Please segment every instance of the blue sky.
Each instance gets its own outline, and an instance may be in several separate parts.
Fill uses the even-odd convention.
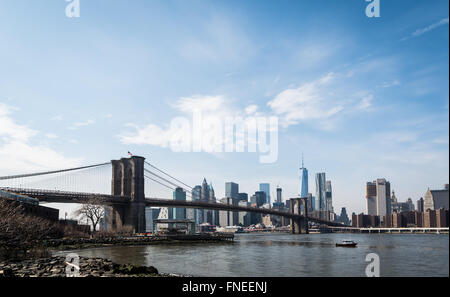
[[[81,0],[81,17],[69,19],[65,14],[66,1],[60,0],[44,1],[0,0],[0,175],[96,163],[127,156],[127,151],[147,157],[153,163],[192,185],[200,184],[204,176],[215,185],[217,197],[223,197],[225,181],[238,181],[242,192],[254,193],[260,182],[271,182],[273,193],[278,183],[284,190],[284,198],[295,197],[299,191],[299,169],[302,151],[310,174],[310,191],[314,192],[314,173],[325,172],[333,184],[335,211],[346,205],[350,212],[365,211],[365,183],[381,177],[388,179],[400,200],[421,198],[428,187],[437,188],[448,182],[449,130],[449,49],[448,0],[381,1],[381,18],[367,18],[365,12],[366,2],[362,0],[334,1],[139,1]],[[190,108],[198,103],[219,117],[245,114],[279,117],[279,157],[274,164],[260,164],[255,153],[175,153],[161,143],[173,118],[187,115]],[[164,188],[152,184],[151,193],[157,196],[172,197]]]

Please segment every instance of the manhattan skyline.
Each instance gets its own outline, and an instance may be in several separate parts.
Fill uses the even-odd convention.
[[[0,79],[0,175],[4,175],[102,162],[126,156],[127,151],[140,155],[194,187],[205,178],[214,184],[217,198],[225,197],[225,182],[233,181],[239,184],[239,192],[253,194],[261,183],[270,183],[273,198],[277,184],[283,189],[283,200],[299,196],[301,157],[303,151],[309,174],[309,192],[315,194],[314,176],[322,171],[333,184],[333,205],[336,212],[345,206],[349,212],[365,212],[365,182],[386,177],[400,201],[416,200],[425,195],[427,188],[440,189],[449,179],[449,172],[448,1],[382,1],[381,18],[369,20],[364,13],[366,1],[352,0],[342,6],[335,1],[288,1],[282,8],[271,2],[214,1],[206,5],[200,1],[151,1],[118,2],[81,0],[81,18],[69,19],[64,15],[65,2],[3,1],[0,10]],[[173,132],[167,127],[172,118],[191,115],[194,105],[221,118],[229,116],[277,116],[280,122],[278,160],[272,164],[261,164],[254,153],[174,153],[163,142]],[[153,184],[152,194],[171,198],[171,193]]]

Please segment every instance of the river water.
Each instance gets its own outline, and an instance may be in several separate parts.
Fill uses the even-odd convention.
[[[319,234],[302,235],[282,234],[237,234],[234,243],[188,244],[177,244],[125,247],[121,246],[71,251],[85,257],[98,257],[107,258],[117,263],[124,264],[129,263],[137,265],[154,266],[161,272],[196,276],[215,277],[301,277],[305,276],[322,277],[326,276],[353,277],[364,277],[366,268],[369,263],[365,261],[368,253],[376,253],[380,259],[380,274],[387,277],[414,276],[449,276],[449,235],[403,234]],[[342,240],[353,240],[359,243],[357,248],[335,248],[335,243]]]

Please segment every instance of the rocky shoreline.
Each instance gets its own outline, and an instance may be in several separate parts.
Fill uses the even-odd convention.
[[[152,266],[137,266],[129,264],[116,264],[109,260],[100,258],[88,258],[80,257],[79,266],[80,277],[169,277],[177,275],[171,275],[159,274],[157,269]],[[61,277],[66,277],[66,257],[61,256],[38,259],[18,261],[0,261],[0,277]]]

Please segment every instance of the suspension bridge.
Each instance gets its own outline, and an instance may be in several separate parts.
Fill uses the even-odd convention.
[[[134,227],[135,232],[140,233],[145,232],[145,207],[172,207],[217,210],[239,212],[250,212],[284,217],[290,219],[292,232],[297,234],[302,233],[308,233],[308,221],[331,226],[342,227],[342,224],[311,217],[305,211],[307,207],[305,199],[290,199],[290,211],[252,207],[247,207],[193,199],[194,188],[138,156],[131,157],[88,166],[41,172],[6,176],[0,177],[0,190],[33,198],[43,203],[59,203],[96,204],[110,206],[112,210],[109,223],[112,228],[128,225]],[[189,200],[176,200],[157,197],[152,197],[149,190],[156,185],[163,187],[172,191],[178,187],[184,190]]]

